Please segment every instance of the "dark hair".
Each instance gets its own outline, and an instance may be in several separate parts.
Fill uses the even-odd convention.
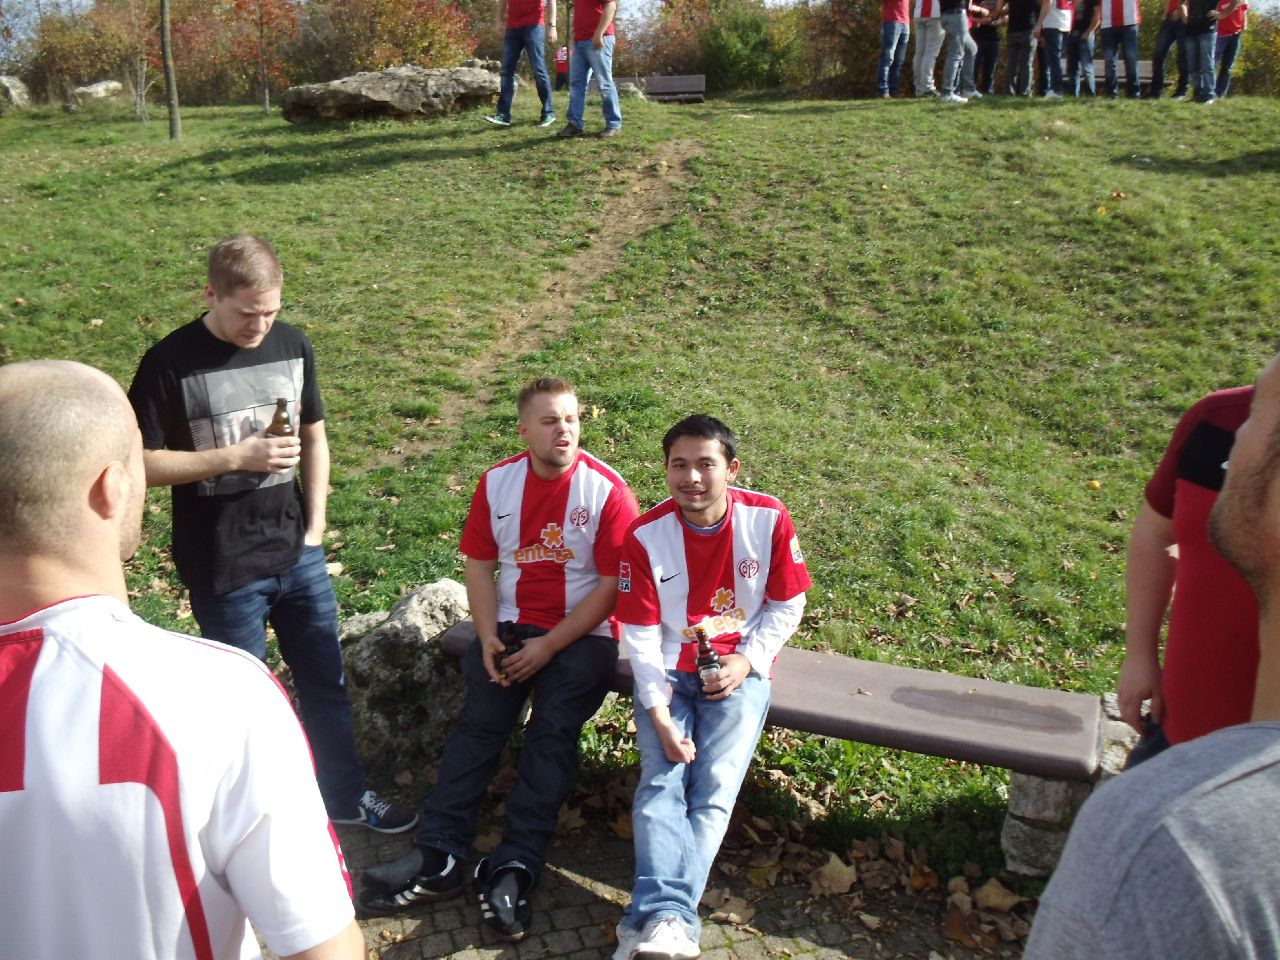
[[[664,459],[669,459],[671,448],[678,439],[687,436],[718,441],[722,447],[727,463],[732,463],[736,455],[736,439],[732,431],[721,421],[709,415],[703,414],[696,414],[684,418],[669,429],[663,438]]]

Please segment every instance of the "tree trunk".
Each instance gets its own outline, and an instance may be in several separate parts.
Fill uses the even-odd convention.
[[[260,7],[259,14],[259,45],[258,49],[259,71],[259,77],[261,86],[263,110],[265,114],[270,111],[269,82],[268,83],[265,19],[265,13]]]
[[[160,0],[162,57],[167,99],[169,122],[169,135],[171,140],[181,139],[181,121],[175,71],[172,53],[170,7],[169,0]]]

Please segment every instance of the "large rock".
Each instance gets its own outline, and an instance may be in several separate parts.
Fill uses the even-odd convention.
[[[500,78],[496,73],[475,67],[425,69],[407,65],[376,72],[366,72],[330,82],[291,87],[285,92],[282,102],[282,112],[285,119],[292,122],[382,117],[386,116],[404,119],[421,119],[489,104],[499,94]]]
[[[13,76],[0,76],[0,116],[13,108],[25,108],[30,106],[30,96],[28,88],[20,78]]]
[[[446,579],[419,589],[400,602],[383,621],[358,640],[346,645],[343,653],[358,742],[373,782],[386,785],[399,772],[408,771],[415,777],[415,790],[425,789],[422,771],[438,762],[444,742],[460,710],[465,690],[458,660],[445,652],[437,640],[438,635],[469,612],[465,589],[460,583]]]
[[[119,81],[111,80],[103,80],[84,86],[74,88],[72,92],[72,101],[79,103],[113,98],[122,94],[123,86]]]

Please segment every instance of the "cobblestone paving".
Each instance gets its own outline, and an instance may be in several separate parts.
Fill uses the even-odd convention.
[[[534,929],[520,944],[498,941],[480,929],[479,909],[469,888],[452,900],[412,908],[401,916],[362,921],[371,960],[597,960],[612,956],[615,927],[628,896],[633,866],[631,842],[618,839],[600,817],[570,834],[557,837],[550,850],[544,879],[534,896]],[[712,879],[750,901],[756,912],[747,928],[704,920],[701,945],[704,960],[770,960],[774,958],[804,958],[808,960],[886,960],[903,957],[912,960],[962,960],[979,955],[945,940],[941,931],[941,899],[897,897],[862,908],[883,923],[874,933],[836,898],[811,899],[806,887],[780,886],[762,893],[741,881]],[[386,837],[358,828],[340,828],[340,837],[354,879],[364,868],[398,857],[409,847],[408,837]],[[1021,950],[1009,946],[981,956],[1006,958],[1017,957]]]

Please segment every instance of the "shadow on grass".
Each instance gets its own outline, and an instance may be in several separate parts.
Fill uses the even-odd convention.
[[[1212,159],[1190,159],[1184,156],[1164,155],[1154,153],[1129,155],[1113,157],[1110,162],[1114,165],[1135,167],[1143,170],[1174,171],[1181,175],[1191,175],[1214,179],[1258,173],[1268,173],[1280,171],[1280,148],[1270,148],[1242,153],[1232,157]]]

